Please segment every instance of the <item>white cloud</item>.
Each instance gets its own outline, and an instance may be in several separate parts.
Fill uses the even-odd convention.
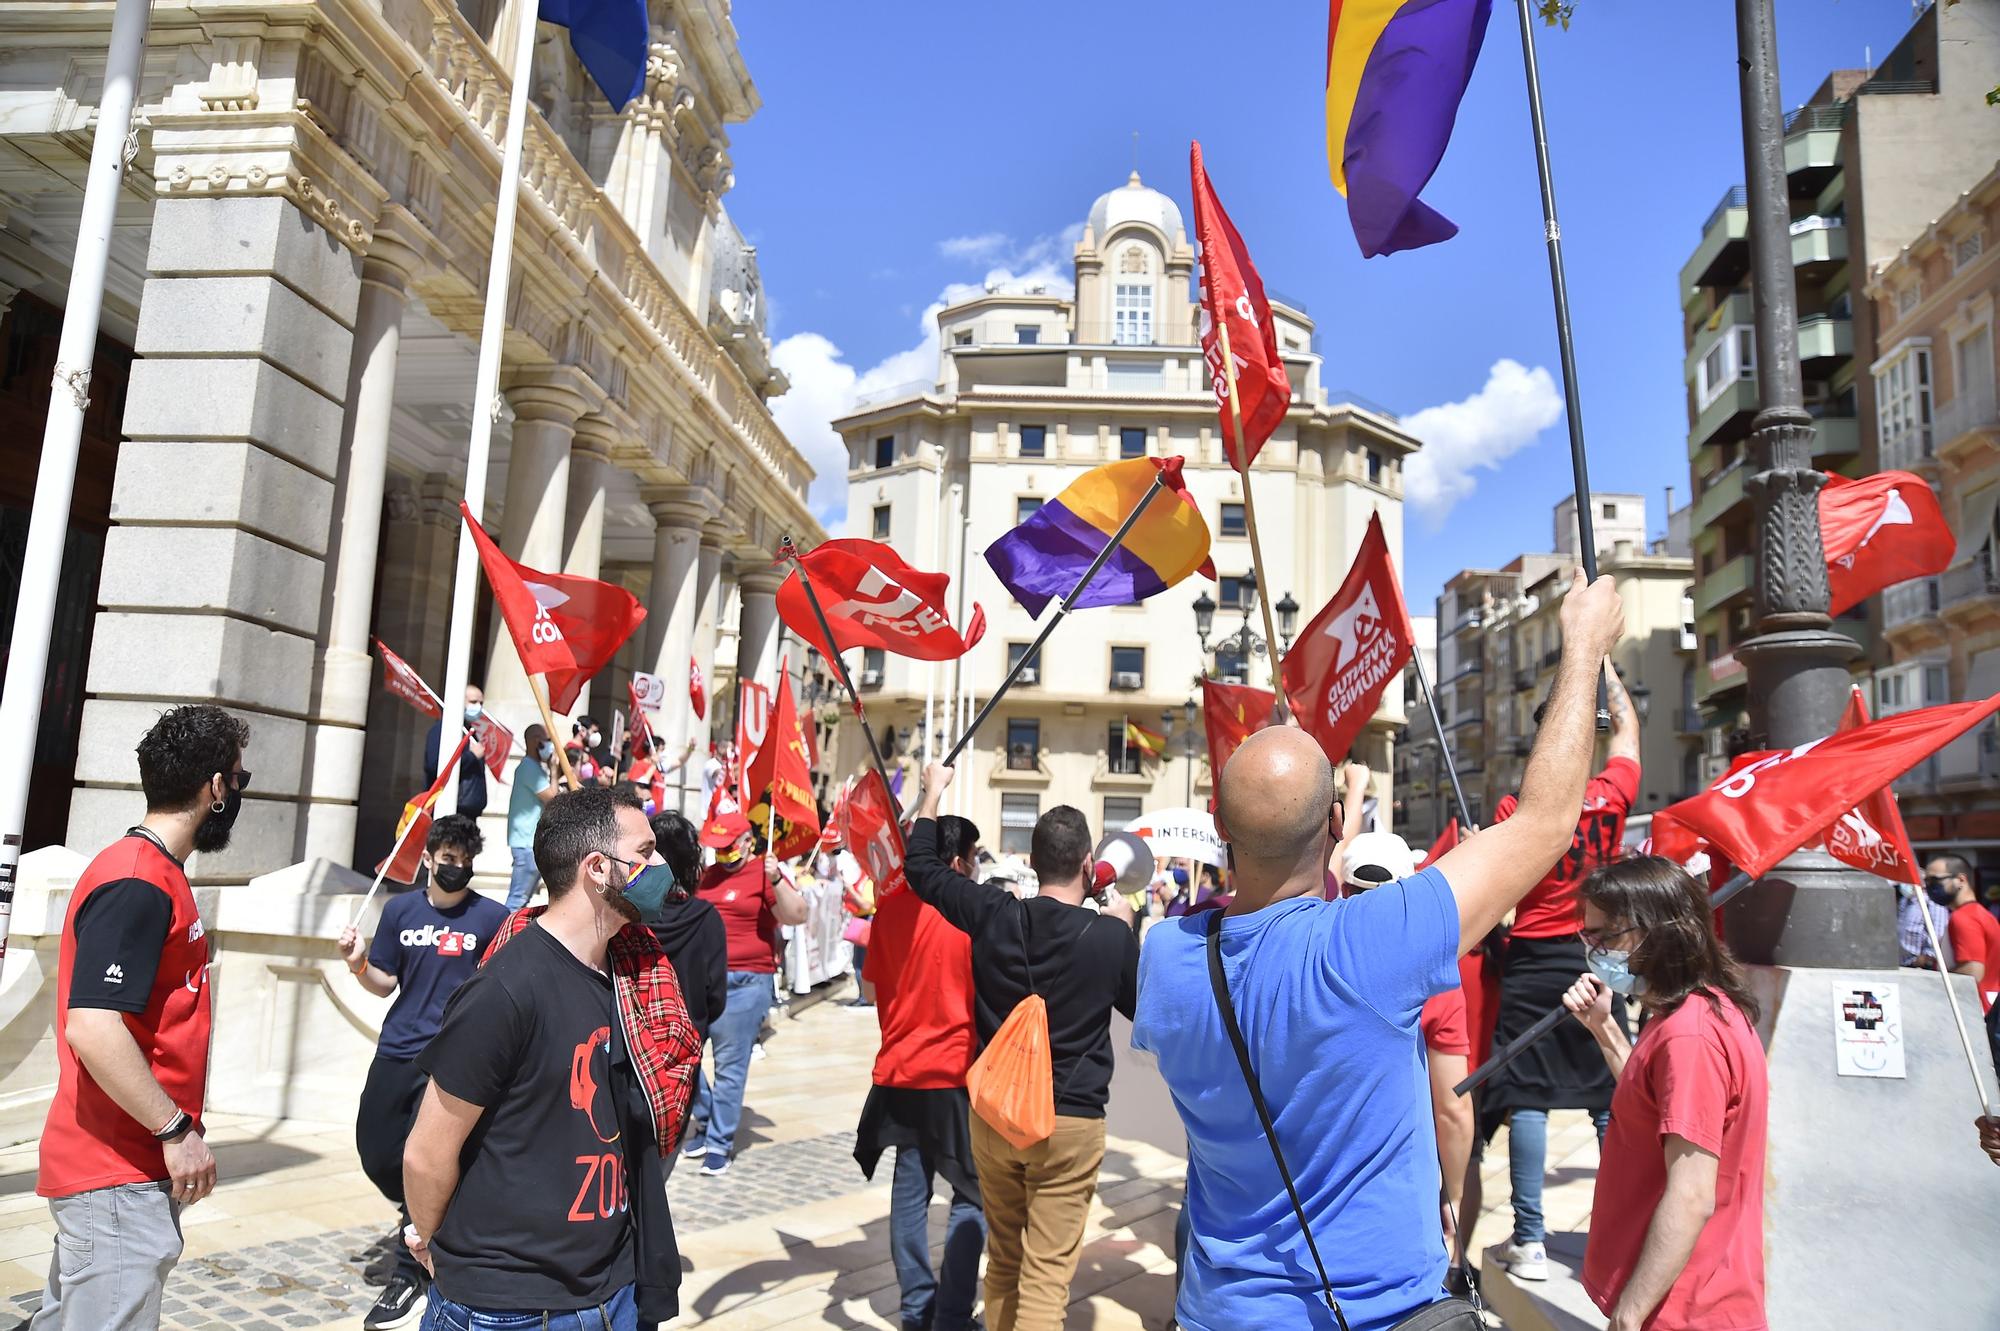
[[[1562,416],[1563,400],[1546,367],[1528,368],[1509,358],[1495,362],[1484,385],[1468,398],[1425,408],[1402,418],[1401,425],[1425,445],[1405,463],[1405,493],[1427,524],[1435,528],[1458,502],[1476,491],[1478,469],[1496,470],[1502,460],[1530,444]]]
[[[1001,232],[989,232],[976,235],[953,237],[940,241],[938,247],[940,254],[947,259],[980,262],[989,261],[1006,252],[1010,244],[1010,237]]]

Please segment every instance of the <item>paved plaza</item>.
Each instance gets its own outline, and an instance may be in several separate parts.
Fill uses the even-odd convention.
[[[864,1099],[877,1037],[875,1015],[827,1000],[852,996],[843,980],[777,1021],[767,1056],[752,1065],[741,1153],[728,1175],[715,1179],[677,1170],[668,1187],[687,1274],[678,1324],[728,1331],[804,1331],[808,1328],[894,1328],[898,1292],[887,1249],[888,1169],[869,1184],[852,1159],[852,1130]],[[163,1326],[171,1331],[355,1331],[377,1293],[360,1278],[360,1252],[394,1223],[394,1215],[359,1170],[350,1123],[216,1117],[210,1126],[222,1181],[213,1196],[186,1213],[186,1255],[166,1286]],[[1115,1134],[1110,1138],[1067,1327],[1075,1331],[1163,1328],[1172,1310],[1172,1229],[1182,1189],[1183,1161],[1157,1144],[1171,1107],[1119,1105],[1117,1096],[1145,1094],[1136,1064],[1119,1078],[1112,1121],[1153,1140]],[[10,1331],[38,1305],[53,1240],[48,1208],[34,1193],[36,1146],[30,1139],[0,1151],[0,1331]],[[1552,1231],[1585,1225],[1596,1152],[1583,1115],[1559,1116],[1552,1126],[1549,1218]],[[1504,1132],[1487,1159],[1487,1209],[1479,1233],[1482,1247],[1506,1237]],[[933,1207],[934,1241],[941,1241],[945,1207]]]

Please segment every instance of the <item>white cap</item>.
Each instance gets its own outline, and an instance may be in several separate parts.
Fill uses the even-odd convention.
[[[1342,857],[1341,876],[1344,883],[1362,889],[1375,887],[1387,882],[1412,876],[1417,872],[1416,858],[1410,846],[1401,836],[1388,832],[1371,831],[1359,834],[1349,844]]]

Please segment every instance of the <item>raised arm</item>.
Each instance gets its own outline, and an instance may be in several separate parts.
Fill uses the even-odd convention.
[[[1607,708],[1609,712],[1611,728],[1607,759],[1626,758],[1637,764],[1641,757],[1641,732],[1636,709],[1617,669],[1607,661],[1605,671]]]
[[[936,818],[943,793],[952,780],[954,769],[933,761],[926,767],[924,787],[917,814],[906,841],[905,869],[908,883],[919,898],[939,911],[954,927],[976,937],[999,910],[1013,900],[1010,895],[975,882],[952,870],[939,852]]]
[[[1451,886],[1459,910],[1461,955],[1477,944],[1522,899],[1571,846],[1594,756],[1597,680],[1607,653],[1623,632],[1622,602],[1609,576],[1587,586],[1579,569],[1560,611],[1563,646],[1555,686],[1525,771],[1515,814],[1458,845],[1439,860],[1437,867]]]

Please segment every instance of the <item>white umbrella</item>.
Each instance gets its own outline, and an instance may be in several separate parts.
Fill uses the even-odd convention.
[[[1217,867],[1226,865],[1225,845],[1216,829],[1213,817],[1206,811],[1183,807],[1150,812],[1127,824],[1125,829],[1144,840],[1158,858],[1184,858]]]

